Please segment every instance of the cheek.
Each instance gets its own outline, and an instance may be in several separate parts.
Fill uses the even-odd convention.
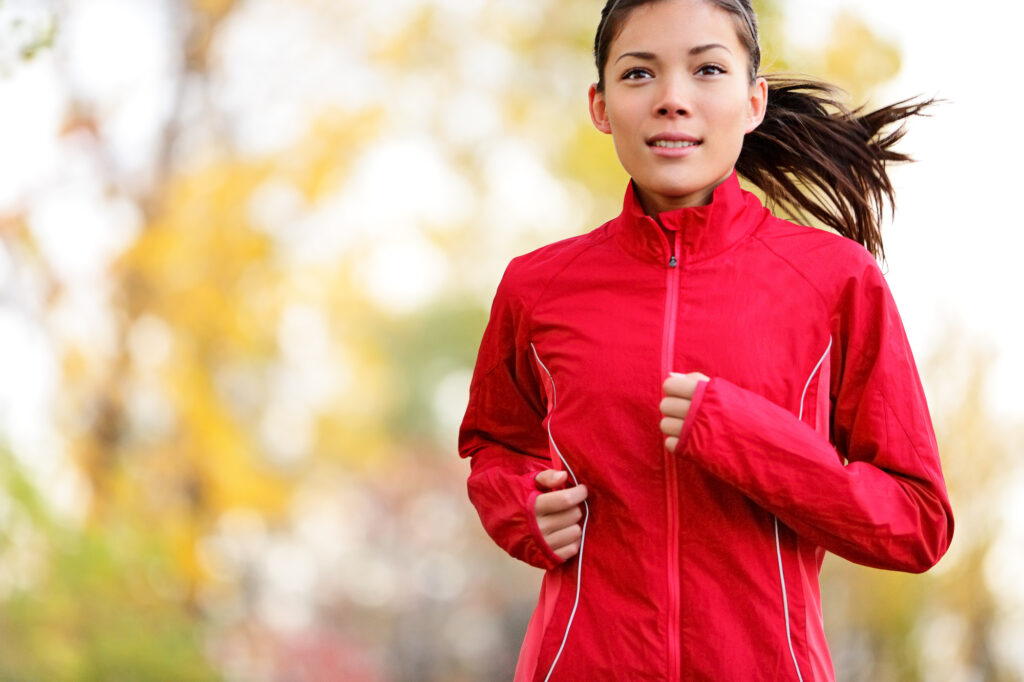
[[[737,143],[741,145],[749,120],[749,105],[746,99],[735,99],[731,98],[727,101],[718,101],[708,108],[709,119],[716,122],[716,128],[721,131],[722,135],[728,137],[737,137]]]
[[[639,127],[638,117],[632,108],[619,105],[621,106],[608,110],[608,116],[613,138],[617,146],[625,143],[631,140],[636,136]]]
[[[632,127],[635,123],[636,117],[637,103],[620,97],[613,105],[609,105],[607,110],[609,118],[613,126],[620,129],[624,129]]]

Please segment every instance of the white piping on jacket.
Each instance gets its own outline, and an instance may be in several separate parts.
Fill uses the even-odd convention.
[[[586,500],[584,500],[584,516],[579,550],[578,554],[576,594],[573,606],[561,644],[543,682],[548,682],[563,651],[579,604],[583,556],[587,525],[589,518],[589,507]],[[538,363],[547,375],[551,383],[552,389],[552,404],[548,414],[548,423],[547,428],[550,442],[555,451],[573,480],[575,486],[580,484],[571,467],[562,454],[555,441],[551,432],[551,420],[557,403],[556,388],[553,377],[541,359],[535,345],[531,342],[531,347]]]
[[[802,676],[792,642],[787,596],[779,536],[779,526],[777,517],[773,517],[774,523],[775,540],[778,562],[785,620],[787,638],[790,651],[799,681],[802,682]],[[801,396],[798,419],[802,419],[805,396],[813,378],[830,352],[832,341],[831,336],[827,348],[808,377]]]
[[[829,342],[823,354],[809,376],[806,383],[801,396],[798,419],[802,419],[803,410],[806,393],[814,376],[818,371],[831,349],[832,345],[832,340],[830,336]]]

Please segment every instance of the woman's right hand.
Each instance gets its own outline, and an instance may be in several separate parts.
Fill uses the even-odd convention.
[[[538,526],[544,539],[555,554],[563,560],[567,560],[578,553],[582,539],[582,529],[579,523],[583,516],[582,504],[587,496],[587,489],[583,484],[563,489],[556,489],[566,482],[567,471],[548,469],[536,474],[535,481],[539,489],[551,491],[542,493],[535,498],[535,513]]]

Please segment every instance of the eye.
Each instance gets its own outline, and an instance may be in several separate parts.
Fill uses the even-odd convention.
[[[725,74],[726,72],[725,68],[715,64],[704,64],[697,71],[698,74],[703,75],[712,75]]]
[[[622,80],[639,80],[651,75],[649,70],[639,67],[635,67],[626,71],[622,76]]]

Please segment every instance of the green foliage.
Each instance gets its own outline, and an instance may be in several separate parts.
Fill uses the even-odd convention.
[[[319,593],[313,634],[338,652],[357,647],[369,679],[391,664],[400,679],[508,679],[535,593],[536,573],[512,562],[487,540],[464,496],[465,462],[458,461],[435,409],[442,381],[469,373],[487,316],[485,289],[511,257],[576,230],[592,229],[618,212],[627,180],[610,139],[593,129],[586,111],[586,88],[594,79],[591,46],[601,3],[590,0],[485,2],[477,9],[453,11],[451,3],[429,3],[413,13],[395,12],[389,33],[365,37],[344,34],[353,3],[306,3],[332,38],[365,46],[365,67],[387,96],[359,111],[309,111],[310,132],[294,146],[254,162],[225,147],[207,150],[202,163],[166,164],[150,196],[137,200],[145,226],[108,272],[116,323],[110,351],[64,346],[61,404],[67,443],[91,496],[83,525],[55,517],[13,458],[0,454],[0,680],[216,680],[207,652],[261,630],[256,647],[272,651],[286,638],[259,621],[251,603],[229,603],[221,612],[196,596],[212,588],[259,599],[262,587],[253,564],[204,565],[198,548],[212,537],[229,544],[251,540],[237,520],[240,508],[270,529],[257,537],[301,535],[288,525],[293,508],[318,490],[341,509],[338,517],[320,516],[339,558],[316,567],[350,582]],[[954,614],[972,635],[957,659],[998,680],[1006,672],[980,663],[997,616],[996,597],[978,578],[991,546],[992,519],[981,515],[939,575],[920,577],[870,571],[831,558],[825,565],[826,613],[840,680],[915,680],[930,675],[920,633],[934,613]],[[402,141],[410,130],[438,143],[440,162],[476,193],[457,225],[361,223],[328,209],[348,191],[365,153],[381,142]],[[329,329],[327,357],[347,366],[351,387],[312,409],[312,439],[292,469],[269,462],[261,419],[276,397],[273,376],[290,362],[280,340],[283,311],[296,305],[321,312]],[[844,15],[819,54],[799,54],[785,43],[782,0],[757,1],[767,71],[805,71],[847,89],[857,104],[900,69],[899,50],[855,17]],[[358,275],[378,230],[422,237],[441,250],[452,274],[447,296],[402,314],[387,310],[366,291]],[[940,434],[956,508],[992,508],[983,498],[1007,460],[973,401],[937,412],[937,422],[957,425]],[[570,225],[541,217],[528,225],[494,226],[493,185],[506,179],[489,154],[502,145],[520,150],[572,198]],[[189,79],[207,79],[220,20],[233,17],[233,0],[190,0],[195,33],[182,48]],[[288,253],[303,231],[318,211],[343,222],[348,246],[327,262],[293,262]],[[459,140],[436,103],[467,101],[494,109],[495,127],[482,139]],[[254,198],[269,185],[284,187],[294,205],[271,231],[254,224]],[[410,581],[441,582],[456,571],[463,585],[442,599],[405,589]],[[148,421],[141,396],[166,411],[165,420]],[[167,337],[163,354],[148,351],[154,328]],[[281,663],[271,662],[275,679],[299,678]],[[168,125],[168,149],[182,131],[183,118]],[[28,53],[53,43],[57,24]],[[488,69],[505,59],[509,64],[498,80]],[[222,111],[203,124],[220,131]],[[100,148],[104,125],[91,125]],[[287,406],[308,398],[298,390]]]
[[[0,74],[6,68],[8,60],[26,62],[32,60],[42,52],[53,48],[58,35],[58,17],[56,13],[29,6],[18,8],[5,7],[5,3],[0,2]]]
[[[43,30],[32,39],[26,42],[21,46],[20,51],[21,57],[26,60],[31,60],[42,51],[53,47],[57,34],[58,25],[55,17],[53,17]]]
[[[127,516],[104,528],[82,528],[57,519],[49,512],[40,495],[10,455],[0,451],[0,495],[6,500],[0,523],[0,680],[97,681],[105,680],[200,681],[220,679],[204,657],[196,615],[184,598],[187,588],[166,559],[169,553],[142,527]]]
[[[396,393],[386,421],[387,431],[398,438],[419,443],[424,437],[438,440],[437,421],[431,408],[434,400],[434,391],[441,380],[450,372],[472,366],[479,341],[480,331],[486,321],[486,312],[453,300],[426,309],[410,317],[372,320],[369,332],[389,359],[388,364],[395,372],[390,378],[391,384],[406,386],[405,390]],[[451,443],[437,443],[449,447]]]

